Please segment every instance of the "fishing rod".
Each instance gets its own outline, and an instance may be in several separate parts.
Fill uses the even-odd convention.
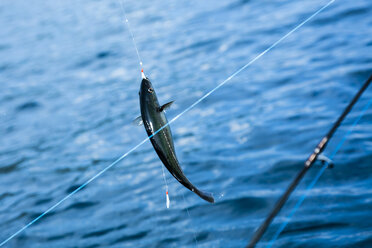
[[[298,185],[306,173],[316,161],[320,153],[322,153],[325,148],[337,129],[345,118],[350,112],[353,107],[370,84],[372,80],[372,74],[359,90],[352,100],[347,106],[329,131],[321,140],[312,153],[308,158],[304,164],[304,166],[291,183],[287,189],[278,201],[270,213],[255,233],[250,242],[247,246],[247,248],[251,248],[255,247],[273,220],[282,208],[288,199],[291,194],[295,189]]]

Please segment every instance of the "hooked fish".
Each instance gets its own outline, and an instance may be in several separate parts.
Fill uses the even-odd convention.
[[[155,150],[163,164],[174,177],[178,181],[187,188],[205,200],[211,203],[214,203],[213,194],[200,190],[191,183],[185,175],[182,170],[176,155],[171,130],[169,125],[168,125],[150,138],[150,140]],[[142,80],[139,94],[141,114],[136,120],[138,124],[144,124],[148,136],[152,135],[157,131],[168,123],[164,110],[170,107],[173,102],[172,101],[160,106],[157,96],[150,80],[142,73]]]

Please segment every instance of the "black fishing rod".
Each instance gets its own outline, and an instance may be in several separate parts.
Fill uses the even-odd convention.
[[[331,138],[341,123],[349,113],[362,94],[367,88],[370,84],[372,80],[372,75],[371,75],[354,97],[334,124],[328,133],[324,136],[316,147],[313,152],[306,161],[303,168],[294,179],[285,192],[278,201],[271,212],[265,220],[257,230],[254,235],[247,247],[248,248],[253,248],[259,241],[275,217],[279,212],[288,199],[291,194],[298,185],[310,167],[314,164],[317,159],[319,154],[322,153]]]

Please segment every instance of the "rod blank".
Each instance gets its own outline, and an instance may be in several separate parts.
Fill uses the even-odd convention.
[[[253,248],[259,241],[273,220],[279,212],[288,199],[291,194],[298,185],[310,167],[314,164],[317,159],[319,154],[325,149],[329,141],[332,137],[342,122],[349,113],[355,104],[359,99],[363,93],[369,86],[372,80],[372,74],[363,85],[333,125],[329,131],[321,140],[312,153],[305,162],[303,169],[296,176],[287,189],[281,197],[276,204],[273,209],[255,233],[247,247],[248,248]]]

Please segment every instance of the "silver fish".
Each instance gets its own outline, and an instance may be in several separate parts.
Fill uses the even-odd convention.
[[[172,175],[183,185],[190,190],[195,193],[203,199],[211,203],[214,203],[214,199],[212,194],[200,190],[191,183],[184,174],[181,168],[176,155],[171,131],[169,124],[155,135],[150,138],[152,144],[161,161]],[[139,93],[141,116],[137,118],[137,122],[140,122],[141,118],[149,137],[155,133],[155,132],[168,123],[164,110],[170,107],[173,102],[170,102],[160,106],[157,96],[150,80],[143,74],[143,78]]]

